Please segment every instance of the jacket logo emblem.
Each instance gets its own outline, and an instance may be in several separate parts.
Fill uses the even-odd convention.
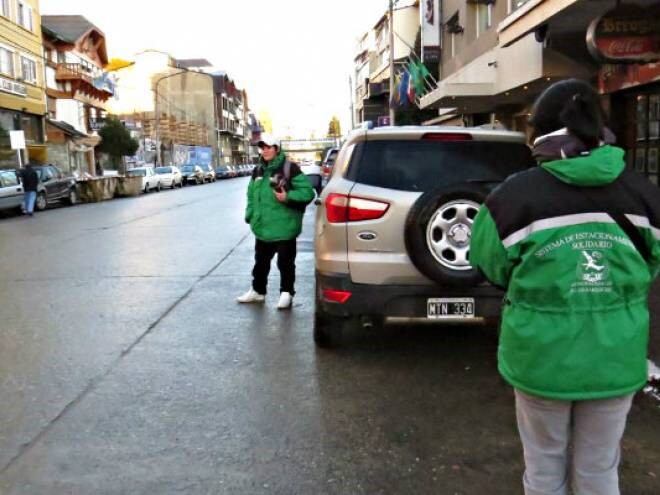
[[[589,284],[598,284],[606,281],[609,276],[609,267],[603,253],[599,251],[587,251],[583,250],[581,253],[582,255],[579,262],[578,270],[578,274],[581,280]]]

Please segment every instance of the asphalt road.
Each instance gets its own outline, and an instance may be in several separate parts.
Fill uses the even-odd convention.
[[[265,307],[238,306],[233,299],[249,287],[253,240],[243,220],[245,178],[103,203],[50,210],[32,218],[12,217],[0,221],[0,495],[156,494],[520,494],[521,451],[515,427],[512,390],[498,377],[495,366],[496,334],[493,328],[394,328],[352,336],[344,349],[316,351],[311,336],[313,300],[313,206],[307,211],[305,231],[299,242],[297,297],[292,312],[276,311],[277,275]],[[624,495],[660,494],[660,403],[641,393],[635,401],[624,443],[622,485]],[[660,326],[654,317],[651,357],[660,363]],[[651,297],[655,313],[660,315],[660,290]]]

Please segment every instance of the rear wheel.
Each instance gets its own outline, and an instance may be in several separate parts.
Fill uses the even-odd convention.
[[[77,204],[78,200],[78,196],[76,191],[74,187],[69,191],[68,200],[69,205],[73,206],[73,205]]]
[[[159,192],[161,191],[161,184],[162,183],[158,182],[156,187],[156,191]]]
[[[315,344],[321,348],[332,348],[339,345],[343,336],[344,320],[341,318],[330,316],[317,309],[314,315],[314,321],[313,336]]]
[[[149,183],[145,184],[144,191],[145,195],[146,194],[149,192],[149,188],[148,184]]]
[[[42,192],[38,194],[35,202],[35,206],[37,211],[42,211],[46,209],[48,205],[46,194]]]

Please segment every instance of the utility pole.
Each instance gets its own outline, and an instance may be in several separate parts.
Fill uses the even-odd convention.
[[[395,87],[394,78],[394,58],[395,54],[394,47],[394,20],[393,16],[394,10],[394,0],[389,0],[389,43],[390,47],[389,66],[390,75],[389,84],[389,97],[390,101],[388,101],[390,123],[391,127],[395,125],[395,110],[390,103],[394,96]]]
[[[351,129],[352,131],[355,127],[354,108],[354,94],[353,89],[352,78],[350,74],[349,77],[349,84],[350,100],[351,122]]]

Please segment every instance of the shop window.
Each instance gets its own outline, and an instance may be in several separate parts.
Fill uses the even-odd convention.
[[[25,139],[27,143],[36,144],[43,144],[44,140],[42,126],[42,120],[39,116],[24,114],[21,117],[21,128],[25,134]]]
[[[658,175],[660,166],[659,162],[660,148],[660,95],[637,95],[634,99],[634,118],[635,140],[633,149],[629,150],[632,165],[636,171],[645,174],[651,182],[658,185],[659,181]]]

